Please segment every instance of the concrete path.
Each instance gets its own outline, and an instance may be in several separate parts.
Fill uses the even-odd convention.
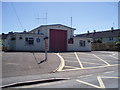
[[[57,69],[59,66],[61,62],[60,61],[59,57],[54,53],[48,53],[48,59],[47,61],[40,64],[37,63],[43,60],[44,60],[44,53],[34,52],[36,53],[30,52],[6,52],[4,53],[3,51],[2,56],[2,78],[13,77],[21,76],[34,75],[38,75],[50,73]]]

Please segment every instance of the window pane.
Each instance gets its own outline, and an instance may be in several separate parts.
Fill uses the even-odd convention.
[[[33,40],[29,40],[29,44],[32,45],[34,44]]]

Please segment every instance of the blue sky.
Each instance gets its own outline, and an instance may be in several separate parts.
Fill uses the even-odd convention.
[[[76,28],[75,34],[81,33],[85,33],[89,30],[91,33],[93,30],[100,31],[108,30],[113,26],[114,28],[118,28],[118,3],[116,2],[12,2],[12,5],[11,2],[2,2],[2,32],[0,32],[1,33],[6,33],[11,31],[16,32],[20,32],[24,29],[26,29],[26,31],[29,31],[36,27],[42,25],[40,24],[45,24],[45,19],[40,19],[39,22],[36,18],[35,20],[36,17],[37,19],[39,14],[39,18],[45,18],[46,12],[47,10],[47,24],[61,24],[69,26],[71,26],[71,21],[70,17],[72,16],[72,27]],[[15,11],[16,10],[19,19],[18,21],[18,19],[15,13]],[[19,21],[20,19],[20,21],[22,25],[22,28],[20,24]],[[14,11],[14,7],[16,9]]]

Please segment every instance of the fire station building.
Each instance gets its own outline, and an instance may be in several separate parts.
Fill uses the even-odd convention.
[[[74,30],[76,30],[77,29],[73,28],[63,25],[59,24],[54,24],[52,25],[42,25],[34,29],[29,32],[15,33],[10,33],[7,37],[6,43],[8,43],[3,47],[7,47],[7,50],[18,51],[45,51],[46,46],[49,52],[50,51],[91,51],[91,38],[79,37],[74,36]],[[45,44],[45,39],[47,39],[47,47]]]

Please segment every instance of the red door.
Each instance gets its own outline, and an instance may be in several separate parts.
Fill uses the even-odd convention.
[[[66,51],[67,47],[67,31],[63,30],[56,30],[50,29],[50,51]]]

